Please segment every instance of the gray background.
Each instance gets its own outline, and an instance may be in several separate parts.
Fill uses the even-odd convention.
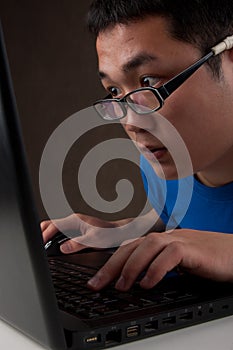
[[[65,0],[54,1],[18,0],[0,0],[0,13],[19,112],[21,120],[24,138],[36,201],[40,218],[43,219],[47,218],[40,196],[38,182],[38,172],[41,155],[46,142],[53,131],[63,120],[81,109],[91,106],[93,101],[105,95],[97,76],[97,62],[95,50],[94,39],[87,30],[85,24],[85,17],[91,1]],[[122,178],[128,178],[134,186],[135,190],[134,197],[130,205],[120,212],[113,214],[101,213],[88,206],[81,197],[76,183],[77,169],[77,164],[91,147],[106,139],[126,136],[122,128],[115,126],[107,126],[96,129],[83,136],[68,155],[64,169],[63,182],[67,198],[73,210],[113,220],[124,217],[138,215],[145,202],[145,195],[141,181],[138,167],[124,160],[113,161],[105,165],[102,170],[97,183],[100,194],[106,199],[112,201],[115,197],[115,183]]]

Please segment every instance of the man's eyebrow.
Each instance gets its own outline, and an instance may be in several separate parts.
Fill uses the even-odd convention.
[[[147,53],[141,53],[133,57],[126,63],[122,66],[122,71],[126,72],[126,73],[143,65],[149,62],[154,61],[158,59],[156,56],[151,55]],[[99,71],[98,73],[99,77],[101,80],[107,78],[108,78],[108,74],[102,71]]]
[[[109,76],[105,73],[101,71],[98,71],[98,75],[100,79],[101,80],[102,80],[108,77]]]
[[[122,69],[124,72],[128,72],[145,64],[152,61],[157,60],[157,57],[149,54],[147,53],[141,53],[131,58],[128,62],[123,65]]]

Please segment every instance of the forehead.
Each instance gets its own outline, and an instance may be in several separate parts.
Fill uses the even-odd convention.
[[[163,17],[155,16],[148,16],[144,18],[132,21],[125,23],[116,23],[118,24],[108,26],[106,29],[100,32],[97,38],[97,47],[99,42],[106,41],[109,37],[110,40],[117,36],[120,42],[122,38],[130,42],[136,36],[139,40],[142,35],[144,37],[148,35],[151,36],[158,34],[155,36],[167,35],[165,36],[170,36],[169,23],[167,19]]]
[[[133,74],[137,69],[144,68],[149,70],[150,61],[153,61],[157,70],[171,70],[171,63],[177,62],[179,69],[179,64],[183,68],[185,63],[183,59],[192,61],[193,51],[197,50],[191,45],[173,38],[169,30],[169,23],[165,18],[156,16],[151,16],[144,19],[126,24],[116,24],[115,26],[109,27],[98,35],[96,42],[96,46],[98,58],[100,76],[102,80],[116,82],[120,82],[129,79],[129,74]]]
[[[162,52],[170,54],[177,44],[177,40],[173,39],[169,33],[168,24],[164,18],[158,17],[147,17],[145,19],[127,24],[118,24],[112,27],[107,28],[105,31],[101,32],[97,38],[96,45],[100,71],[103,66],[107,66],[114,61],[116,67],[125,63],[133,56],[140,52],[153,53],[153,55],[159,56],[161,51]]]

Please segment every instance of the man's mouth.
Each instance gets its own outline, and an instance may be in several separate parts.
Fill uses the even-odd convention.
[[[153,160],[155,157],[158,160],[160,160],[164,157],[167,152],[167,148],[163,147],[155,147],[157,148],[151,147],[144,147],[142,148],[141,149],[142,153],[146,156],[145,157],[151,160]]]
[[[149,151],[157,158],[155,159],[158,159],[159,160],[163,158],[163,156],[167,153],[167,149],[164,147],[160,147],[162,148],[156,148]]]

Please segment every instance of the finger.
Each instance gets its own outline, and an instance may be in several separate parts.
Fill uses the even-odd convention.
[[[80,229],[79,231],[80,225],[80,220],[78,216],[79,215],[73,214],[69,216],[61,219],[58,219],[49,221],[45,221],[44,225],[42,222],[42,227],[46,227],[45,228],[42,233],[45,242],[46,242],[50,239],[59,231],[65,234],[71,238],[71,234],[73,236],[76,234],[80,234]]]
[[[42,234],[44,242],[46,242],[52,238],[58,231],[57,227],[51,222],[50,222],[48,226],[43,230],[42,229]]]
[[[138,240],[133,242],[127,245],[125,245],[119,248],[118,249],[111,257],[103,267],[97,272],[95,276],[90,279],[87,284],[89,288],[90,288],[97,291],[101,289],[107,285],[119,276],[122,269],[124,265],[128,258],[136,248],[138,246],[139,242],[141,239]]]
[[[61,252],[65,254],[69,254],[77,252],[82,250],[86,248],[87,248],[87,246],[76,241],[72,239],[70,239],[68,240],[60,246],[60,248]]]
[[[148,289],[154,287],[166,274],[166,273],[170,271],[181,263],[183,258],[185,254],[185,243],[178,241],[174,241],[167,245],[155,259],[151,264],[148,269],[143,279],[141,280],[140,285],[143,288]]]
[[[44,220],[46,221],[42,221],[40,224],[41,230],[43,231],[50,225],[51,221],[49,220]]]
[[[71,238],[73,238],[73,235],[77,235],[80,234],[80,219],[78,215],[74,214],[71,215],[61,219],[57,219],[53,221],[53,223],[57,228],[57,230],[65,234]]]
[[[148,266],[151,262],[161,251],[167,245],[170,240],[170,237],[168,237],[164,234],[154,233],[147,236],[142,242],[132,253],[125,264],[122,270],[121,275],[115,286],[118,290],[124,291],[128,290],[133,284],[137,278]]]

